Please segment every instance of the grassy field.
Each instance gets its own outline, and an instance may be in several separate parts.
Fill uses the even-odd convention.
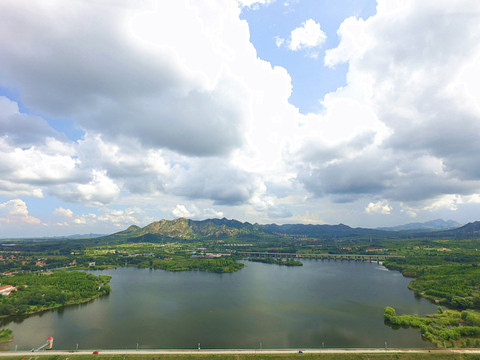
[[[28,360],[91,360],[95,359],[102,360],[204,360],[304,360],[402,360],[419,360],[423,359],[440,360],[480,360],[480,354],[450,353],[395,353],[357,353],[303,354],[201,354],[152,354],[118,355],[92,355],[34,355],[21,358]],[[20,356],[1,356],[6,360],[20,360]]]

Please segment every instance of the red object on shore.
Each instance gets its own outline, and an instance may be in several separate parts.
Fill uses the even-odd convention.
[[[99,354],[99,351],[94,351],[93,354]]]

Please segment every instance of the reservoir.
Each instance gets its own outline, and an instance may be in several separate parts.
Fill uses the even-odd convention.
[[[304,267],[289,267],[245,261],[245,268],[235,273],[221,274],[198,272],[168,272],[161,270],[122,268],[93,272],[112,276],[112,293],[87,304],[73,306],[3,323],[1,327],[8,327],[14,331],[14,340],[9,346],[11,350],[29,350],[44,343],[47,337],[54,336],[54,349],[86,349],[187,348],[215,348],[294,348],[327,347],[384,347],[386,342],[389,347],[430,347],[430,343],[424,342],[416,329],[393,329],[384,325],[383,310],[387,305],[396,308],[398,314],[405,313],[423,315],[436,312],[438,307],[425,300],[416,298],[407,287],[410,280],[395,271],[389,271],[377,263],[348,261],[304,260]]]

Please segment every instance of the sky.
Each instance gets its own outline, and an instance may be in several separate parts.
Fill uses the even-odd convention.
[[[5,0],[0,3],[0,238],[119,232],[132,224],[144,226],[156,220],[183,217],[198,219],[225,217],[255,223],[347,224],[355,227],[379,227],[444,218],[466,223],[480,219],[480,2],[471,0],[147,0]]]

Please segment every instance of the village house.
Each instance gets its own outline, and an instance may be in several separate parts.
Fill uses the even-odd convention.
[[[0,294],[4,296],[6,296],[10,295],[11,292],[17,290],[14,286],[10,285],[6,285],[2,287],[0,287]]]

